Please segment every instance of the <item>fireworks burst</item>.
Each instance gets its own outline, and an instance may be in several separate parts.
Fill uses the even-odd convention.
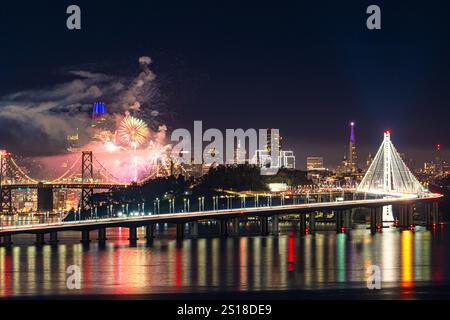
[[[122,144],[130,146],[134,148],[145,143],[149,135],[149,130],[146,123],[142,120],[129,115],[127,115],[121,122],[119,126],[117,131],[119,139]]]

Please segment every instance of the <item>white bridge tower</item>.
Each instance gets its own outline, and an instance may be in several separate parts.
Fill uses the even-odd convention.
[[[388,197],[391,194],[419,194],[426,191],[421,184],[415,177],[403,161],[391,141],[390,136],[390,131],[386,130],[384,133],[384,139],[373,161],[357,189],[357,191],[362,192],[383,194]],[[393,221],[392,212],[392,208],[383,208],[383,221]]]

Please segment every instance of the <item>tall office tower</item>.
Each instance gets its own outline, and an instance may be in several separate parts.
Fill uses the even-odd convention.
[[[237,144],[234,150],[234,158],[233,160],[234,164],[243,164],[247,161],[246,156],[246,154],[245,145],[242,146],[241,144],[241,140],[239,140],[238,139]]]
[[[276,132],[275,129],[266,129],[266,145],[265,147],[266,151],[271,152],[272,148],[272,139],[274,139],[274,143],[278,143],[278,147],[281,151],[282,148],[281,143],[282,138],[279,133],[280,132]]]
[[[355,126],[354,122],[350,122],[350,137],[348,155],[348,171],[353,173],[357,172],[358,168],[357,159],[357,154],[355,136],[355,131],[354,126]]]
[[[293,151],[291,151],[282,150],[280,153],[279,157],[280,167],[290,169],[295,169],[295,157]]]
[[[106,106],[104,102],[96,102],[93,104],[92,115],[92,126],[95,127],[103,125],[106,120]]]
[[[71,135],[67,135],[67,150],[71,152],[79,152],[80,148],[80,144],[78,128],[77,128],[75,133]]]

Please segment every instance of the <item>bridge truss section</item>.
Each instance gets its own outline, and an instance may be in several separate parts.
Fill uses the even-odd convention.
[[[93,158],[92,151],[82,151],[82,182],[80,208],[83,211],[87,210],[92,209],[93,205],[93,190],[92,183],[94,182],[93,163]]]
[[[15,177],[11,164],[11,156],[8,152],[0,155],[0,213],[12,213],[13,209],[12,202],[12,192],[10,187],[7,187],[14,183]]]

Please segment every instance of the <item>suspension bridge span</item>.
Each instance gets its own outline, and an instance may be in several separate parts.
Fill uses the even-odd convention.
[[[38,210],[43,207],[48,207],[49,205],[43,205],[39,200],[47,197],[39,197],[39,194],[52,193],[53,189],[81,189],[81,194],[79,204],[79,208],[83,211],[89,210],[92,206],[92,196],[95,189],[109,190],[111,189],[127,187],[130,183],[123,183],[107,170],[93,155],[92,151],[82,151],[81,154],[64,173],[55,179],[42,181],[33,178],[28,175],[25,170],[20,167],[14,159],[11,153],[7,153],[1,154],[0,163],[0,213],[9,214],[14,212],[12,201],[12,190],[34,189],[38,189]]]

